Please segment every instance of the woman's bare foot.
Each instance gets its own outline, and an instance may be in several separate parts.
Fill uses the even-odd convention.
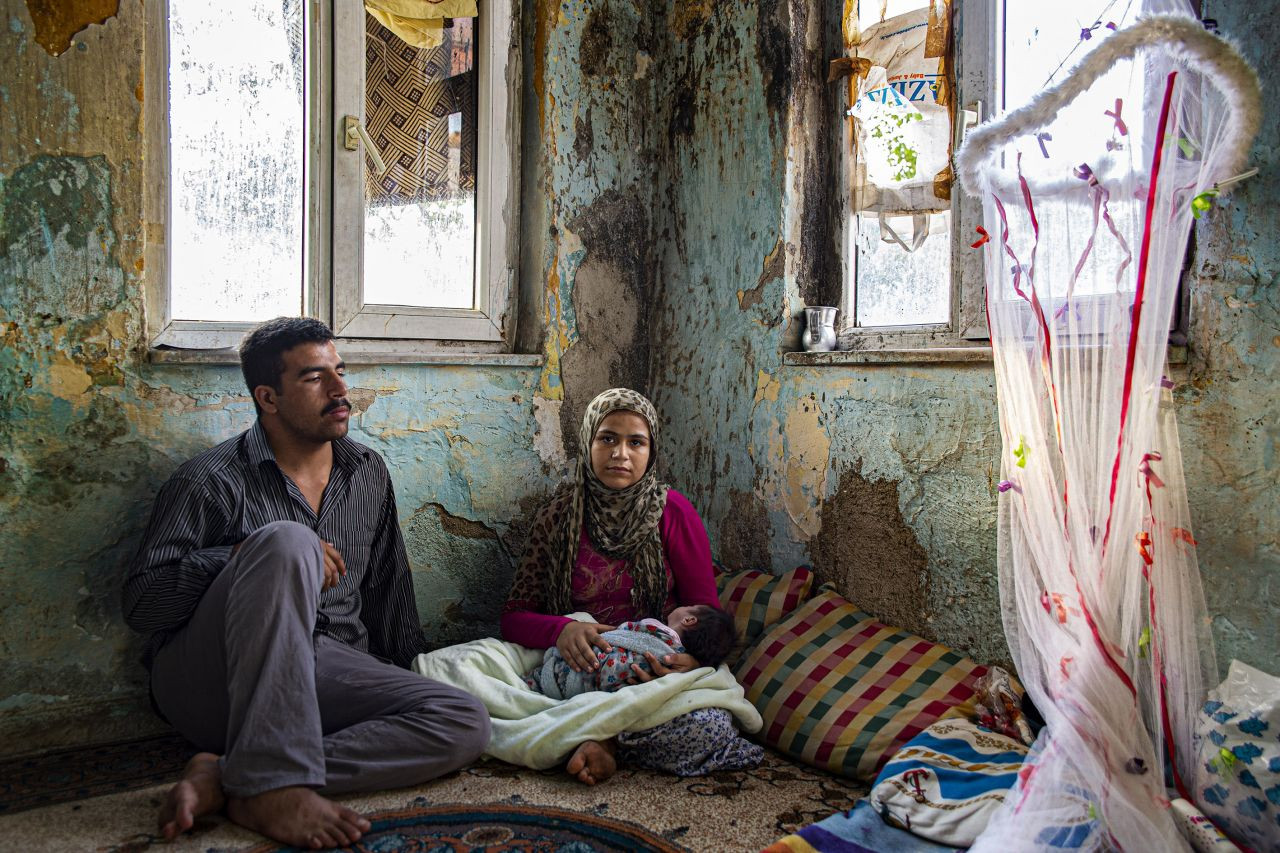
[[[172,840],[192,827],[196,818],[218,811],[223,807],[225,800],[221,785],[221,774],[217,756],[206,752],[196,754],[187,762],[183,777],[168,793],[159,813],[159,829],[166,840]]]
[[[604,742],[589,740],[580,744],[566,764],[566,771],[588,785],[594,785],[608,780],[616,771],[615,746],[612,740]]]
[[[227,801],[227,815],[233,822],[283,843],[302,848],[320,849],[346,846],[358,840],[372,825],[354,810],[325,799],[310,788],[300,787],[284,787],[250,797],[229,797]]]

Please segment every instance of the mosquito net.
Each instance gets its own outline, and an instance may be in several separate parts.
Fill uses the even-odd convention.
[[[975,242],[985,254],[988,319],[997,375],[1002,451],[998,570],[1006,633],[1019,675],[1047,723],[1006,803],[973,850],[1077,849],[1184,849],[1166,799],[1189,778],[1193,717],[1216,673],[1198,570],[1166,363],[1170,328],[1191,224],[1229,188],[1214,186],[1239,173],[1257,124],[1259,97],[1255,75],[1231,48],[1184,11],[1167,0],[1134,22],[1120,21],[1070,75],[1028,104],[972,132],[957,159],[962,185],[984,203],[984,223]]]

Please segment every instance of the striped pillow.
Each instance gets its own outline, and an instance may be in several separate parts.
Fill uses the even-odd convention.
[[[987,669],[946,647],[878,622],[833,592],[824,591],[768,630],[744,654],[734,673],[765,721],[760,735],[764,742],[801,761],[850,777],[870,780],[900,746],[941,718],[974,715],[974,683]]]
[[[764,630],[789,614],[808,597],[814,576],[808,567],[801,566],[779,575],[757,570],[749,570],[731,574],[717,574],[716,581],[722,608],[733,617],[738,634],[738,644],[729,658],[731,667],[743,649],[752,643]]]

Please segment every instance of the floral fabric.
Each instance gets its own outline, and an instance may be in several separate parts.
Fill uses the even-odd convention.
[[[640,732],[624,732],[618,736],[619,757],[624,765],[668,772],[683,777],[704,775],[723,770],[740,770],[758,767],[765,756],[762,747],[743,738],[736,729],[731,712],[721,708],[703,708],[678,717],[660,726]]]

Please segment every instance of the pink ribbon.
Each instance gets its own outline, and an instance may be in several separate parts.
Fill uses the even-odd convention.
[[[1114,111],[1104,111],[1104,114],[1114,119],[1115,128],[1119,132],[1121,136],[1128,136],[1128,128],[1121,116],[1123,103],[1122,98],[1116,98]]]
[[[1164,488],[1164,483],[1160,478],[1152,469],[1150,464],[1153,460],[1157,462],[1162,460],[1162,456],[1159,452],[1153,451],[1143,455],[1139,465],[1139,470],[1146,480],[1148,487]]]

